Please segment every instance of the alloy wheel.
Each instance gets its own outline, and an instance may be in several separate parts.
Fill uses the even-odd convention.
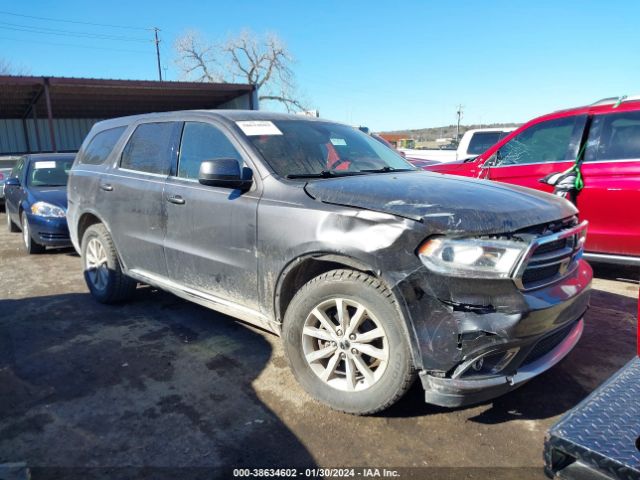
[[[87,245],[85,255],[85,269],[91,282],[96,289],[103,290],[106,288],[108,281],[108,259],[106,251],[102,243],[98,238],[91,238]]]
[[[29,247],[30,241],[30,233],[28,221],[26,214],[22,214],[22,225],[23,239],[25,246],[28,250]]]
[[[332,298],[317,305],[306,318],[302,333],[302,345],[304,357],[313,372],[325,383],[335,389],[349,392],[366,390],[378,382],[384,373],[389,359],[389,343],[383,326],[365,306],[354,300],[343,298]]]

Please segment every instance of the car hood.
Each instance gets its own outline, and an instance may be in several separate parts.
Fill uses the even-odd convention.
[[[418,221],[426,224],[432,233],[456,232],[474,234],[507,233],[531,226],[555,221],[575,215],[578,211],[567,201],[562,198],[527,188],[487,181],[418,171],[352,176],[311,181],[304,187],[307,194],[321,202],[382,212]]]
[[[67,207],[67,186],[62,186],[60,187],[30,187],[29,190],[35,202],[40,201],[46,202],[62,208],[66,211]]]

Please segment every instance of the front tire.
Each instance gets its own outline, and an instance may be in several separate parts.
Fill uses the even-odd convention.
[[[96,224],[88,227],[82,238],[81,251],[85,281],[93,297],[101,303],[112,304],[128,300],[136,290],[137,282],[124,274],[122,270],[115,246],[107,229],[101,224]]]
[[[402,327],[402,320],[391,292],[377,279],[364,273],[352,270],[333,270],[311,280],[297,292],[286,311],[283,327],[284,348],[291,368],[298,381],[310,395],[336,410],[359,415],[371,414],[386,409],[403,396],[415,379],[409,344]]]
[[[8,210],[5,205],[5,210],[7,226],[7,230],[12,233],[15,233],[20,231],[20,230],[16,224],[12,221]]]
[[[38,254],[43,253],[46,249],[46,247],[38,243],[33,239],[30,228],[27,216],[25,212],[22,212],[21,216],[21,220],[23,239],[23,243],[25,250],[28,254]]]

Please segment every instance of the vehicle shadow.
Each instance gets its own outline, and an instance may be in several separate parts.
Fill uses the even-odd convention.
[[[41,256],[44,255],[66,255],[68,256],[79,257],[79,256],[73,247],[60,247],[62,248],[54,247],[48,247],[44,252],[36,254]]]
[[[585,328],[581,340],[572,352],[556,366],[514,391],[483,404],[490,407],[468,420],[484,424],[494,424],[517,420],[534,420],[550,418],[564,413],[576,405],[625,364],[636,354],[636,331],[637,299],[595,289],[592,294],[591,307],[585,316]],[[418,380],[404,399],[380,416],[391,417],[413,417],[456,410],[424,404],[424,393]]]
[[[640,280],[640,267],[634,266],[616,265],[592,262],[589,262],[593,269],[594,273],[594,277],[604,279],[620,281],[630,283],[638,283]]]
[[[22,461],[32,468],[33,478],[232,478],[232,468],[312,467],[316,462],[300,441],[257,396],[251,384],[271,358],[272,346],[260,333],[225,316],[148,287],[138,289],[135,300],[115,307],[98,304],[88,294],[74,293],[0,301],[0,463]]]

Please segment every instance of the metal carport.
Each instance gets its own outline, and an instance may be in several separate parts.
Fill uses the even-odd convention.
[[[88,131],[95,122],[103,119],[134,114],[175,110],[228,108],[235,109],[258,109],[257,93],[254,85],[242,84],[100,79],[86,78],[21,76],[0,76],[0,154],[69,151],[77,150]]]

